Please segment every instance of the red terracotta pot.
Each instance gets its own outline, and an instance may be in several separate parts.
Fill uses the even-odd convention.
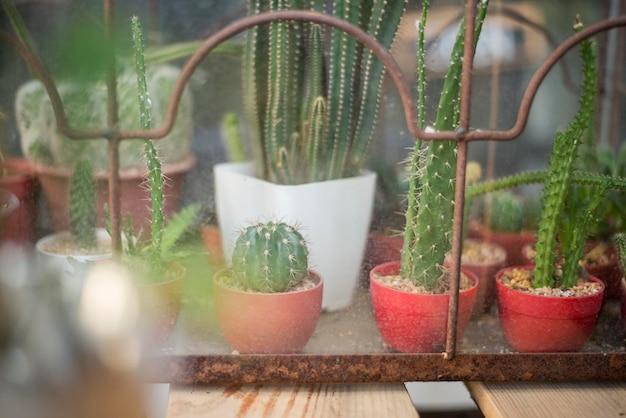
[[[4,189],[0,189],[0,235],[2,235],[10,217],[12,217],[19,207],[20,205],[19,201],[16,196],[12,193]]]
[[[278,293],[262,293],[246,292],[224,286],[219,278],[229,270],[221,270],[214,275],[213,285],[217,320],[224,337],[232,347],[241,353],[258,354],[284,354],[300,352],[308,342],[314,331],[321,312],[323,287],[323,278],[311,270],[309,274],[317,283],[315,287],[302,291]]]
[[[5,241],[12,241],[20,245],[31,244],[35,241],[35,231],[39,209],[39,198],[40,190],[39,183],[33,169],[32,165],[24,159],[13,158],[5,160],[0,169],[7,172],[5,176],[0,176],[0,188],[7,190],[14,194],[20,202],[20,206],[13,216],[11,222],[7,224],[5,230],[1,238]]]
[[[449,294],[414,294],[397,290],[383,285],[376,280],[377,276],[395,275],[400,273],[400,261],[392,261],[376,266],[370,273],[370,289],[375,319],[380,333],[385,343],[398,351],[408,353],[418,353],[441,352],[445,344],[447,329],[449,302]],[[464,273],[474,282],[474,286],[459,293],[459,304],[457,328],[457,338],[460,339],[469,321],[474,303],[479,281],[472,272],[462,269]]]
[[[166,341],[171,335],[176,325],[180,313],[184,281],[186,274],[186,268],[178,263],[174,263],[172,268],[176,271],[175,278],[166,282],[143,284],[139,286],[142,307],[146,324],[146,343],[150,345],[159,345]]]
[[[505,336],[510,346],[514,349],[521,352],[573,352],[581,350],[594,328],[602,303],[604,292],[604,285],[598,278],[590,277],[593,281],[602,284],[602,290],[594,295],[579,297],[557,297],[533,295],[528,293],[512,289],[502,284],[499,280],[505,272],[514,268],[533,269],[535,265],[527,265],[520,267],[511,267],[500,271],[496,277],[499,312],[500,319]]]
[[[402,236],[393,236],[382,233],[373,232],[368,234],[368,239],[364,259],[364,264],[368,272],[372,268],[378,265],[386,262],[399,260],[404,240]]]
[[[474,273],[478,279],[478,286],[472,315],[477,316],[481,315],[489,311],[496,297],[495,278],[496,273],[506,266],[507,258],[507,254],[505,248],[494,242],[482,242],[482,245],[487,245],[494,258],[492,262],[484,263],[470,262],[464,259],[464,255],[462,261],[462,268],[470,271]],[[466,239],[465,244],[471,244],[473,240],[481,244],[481,240],[471,239]]]
[[[536,243],[536,236],[534,232],[526,231],[516,232],[518,233],[494,231],[477,222],[471,222],[469,228],[469,233],[470,237],[477,238],[489,242],[494,242],[504,247],[507,253],[507,265],[520,265],[525,264],[522,257],[522,248],[526,245]]]
[[[38,166],[37,172],[48,207],[48,211],[52,227],[56,231],[67,230],[69,226],[68,207],[69,183],[72,172],[52,167]],[[123,218],[130,212],[136,231],[142,228],[149,236],[150,226],[149,190],[145,185],[147,174],[146,170],[125,170],[120,172],[121,202],[121,213]],[[163,191],[165,197],[164,206],[164,214],[167,219],[171,217],[177,209],[183,184],[187,173],[195,163],[195,157],[190,155],[181,162],[163,165],[163,174],[167,180],[164,184]],[[109,198],[107,173],[96,173],[97,187],[97,198],[98,226],[103,227],[105,222],[104,207]]]

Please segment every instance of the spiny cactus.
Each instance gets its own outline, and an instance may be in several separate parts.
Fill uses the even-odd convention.
[[[96,181],[93,175],[93,170],[91,164],[88,160],[80,160],[76,164],[69,188],[69,202],[70,230],[75,244],[81,248],[92,249],[96,247],[97,242],[95,229],[97,216],[96,211]]]
[[[519,232],[524,227],[524,206],[520,197],[508,191],[501,191],[492,195],[490,200],[489,227],[494,231]],[[484,206],[487,206],[487,201]]]
[[[304,238],[296,228],[283,222],[270,222],[250,225],[241,231],[236,241],[232,257],[233,272],[235,280],[246,289],[258,292],[281,292],[285,290],[291,285],[305,279],[308,273],[308,250]]]
[[[453,199],[455,186],[457,143],[452,141],[434,141],[428,144],[425,149],[421,149],[421,140],[416,143],[410,166],[408,205],[406,213],[405,241],[401,256],[401,276],[429,289],[434,289],[441,275],[445,257],[451,248],[452,228],[454,205]],[[464,40],[465,19],[463,19],[453,48],[450,66],[444,82],[434,126],[434,131],[453,130],[458,127],[458,112]],[[479,9],[476,20],[475,42],[477,42],[486,13],[488,2],[484,1],[479,3]],[[419,27],[419,37],[422,39],[426,13],[424,12]],[[423,48],[418,53],[418,66],[424,66]],[[423,78],[419,77],[422,82],[417,91],[424,91]],[[423,100],[420,100],[419,107],[424,107]],[[427,1],[422,10],[427,11]],[[418,110],[420,116],[424,111]]]
[[[618,259],[618,265],[622,274],[622,275],[626,277],[626,234],[622,232],[613,235],[613,241],[617,251]]]
[[[261,176],[273,182],[285,184],[296,184],[358,175],[365,162],[376,119],[384,71],[383,65],[375,56],[352,37],[333,29],[330,35],[330,51],[324,52],[324,29],[320,25],[298,22],[274,22],[267,25],[254,28],[248,32],[243,62],[244,110],[253,141],[252,149],[258,162]],[[333,3],[333,15],[349,22],[368,32],[386,48],[391,48],[406,2],[379,0],[361,2],[338,0]],[[295,9],[305,9],[324,12],[326,2],[319,0],[248,0],[248,11],[250,15],[268,11]]]

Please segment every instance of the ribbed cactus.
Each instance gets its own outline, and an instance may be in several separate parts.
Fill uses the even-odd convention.
[[[408,204],[406,215],[405,240],[401,256],[401,276],[429,289],[435,288],[441,275],[445,257],[451,248],[454,204],[453,200],[455,187],[457,143],[452,141],[432,141],[423,150],[418,140],[410,165]],[[463,20],[453,48],[450,65],[441,94],[434,126],[434,131],[453,130],[458,127],[458,112],[464,40],[465,19]],[[488,1],[481,1],[477,15],[475,43],[477,41],[486,13]],[[418,28],[420,38],[424,37],[425,12]],[[423,49],[419,49],[418,66],[424,66]],[[423,83],[418,86],[418,91],[424,91]],[[419,107],[424,107],[423,100],[420,100]],[[419,110],[419,114],[423,116],[423,111]],[[426,1],[423,10],[427,9]]]
[[[308,273],[308,251],[305,240],[295,227],[282,222],[270,222],[248,226],[240,232],[235,244],[232,259],[234,278],[243,288],[258,292],[281,292],[285,290],[291,285],[305,279]]]
[[[257,27],[248,32],[243,63],[244,112],[251,131],[254,152],[263,177],[273,182],[285,184],[295,184],[347,177],[357,175],[365,163],[377,115],[384,70],[382,63],[369,51],[353,38],[333,29],[330,35],[330,51],[324,52],[325,29],[318,25],[298,22],[274,22],[268,25]],[[367,2],[338,0],[333,3],[333,15],[349,22],[368,32],[387,48],[391,46],[407,1],[374,0]],[[322,0],[248,0],[248,11],[250,15],[268,11],[295,9],[305,9],[324,12],[326,2]]]
[[[485,206],[490,205],[488,224],[491,229],[496,231],[513,232],[520,232],[524,225],[524,206],[521,198],[509,191],[503,191],[492,194],[490,202],[485,202]]]
[[[89,160],[80,160],[76,164],[69,188],[69,202],[70,230],[75,244],[82,248],[91,249],[95,248],[97,243],[95,230],[97,217],[96,210],[96,181],[93,175],[93,170]]]

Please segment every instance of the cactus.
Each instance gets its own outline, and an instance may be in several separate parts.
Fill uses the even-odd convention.
[[[306,278],[308,273],[308,251],[305,240],[296,227],[282,222],[259,223],[249,226],[241,231],[236,241],[232,257],[233,272],[235,280],[245,289],[257,292],[281,292],[286,290],[289,286]]]
[[[508,191],[502,191],[493,194],[490,201],[489,226],[492,230],[498,231],[515,232],[520,232],[524,225],[524,206],[520,197]]]
[[[613,236],[613,240],[615,247],[617,251],[618,261],[618,265],[621,272],[624,277],[626,277],[626,234],[622,232],[618,232]]]
[[[252,149],[257,159],[261,177],[277,183],[294,184],[333,179],[358,175],[365,162],[376,119],[384,71],[382,63],[353,38],[333,29],[330,35],[330,50],[326,54],[323,47],[325,34],[320,25],[297,22],[274,22],[266,26],[256,27],[249,31],[244,51],[243,68],[244,114],[250,127],[253,144]],[[406,2],[377,0],[366,3],[340,0],[333,3],[333,14],[367,31],[388,49],[392,45]],[[320,0],[248,0],[248,14],[255,14],[267,11],[291,9],[306,9],[323,12],[326,4]]]
[[[93,173],[92,166],[88,160],[80,160],[76,165],[70,184],[69,191],[70,230],[75,244],[82,248],[91,249],[95,248],[97,243],[95,227],[97,218],[96,209],[96,183]]]
[[[453,213],[454,180],[456,175],[456,151],[457,143],[452,141],[434,141],[428,144],[425,150],[421,148],[421,141],[417,141],[410,163],[408,205],[406,213],[405,240],[401,255],[401,276],[429,289],[435,289],[441,275],[445,257],[451,248]],[[460,91],[460,77],[462,65],[465,20],[463,20],[453,48],[450,67],[446,76],[439,103],[434,128],[437,131],[456,129],[458,124],[458,107]],[[488,2],[483,0],[480,4],[476,20],[476,29],[475,42],[477,42],[486,13]],[[419,38],[423,38],[426,18],[427,2],[424,2],[422,21],[418,24]],[[418,51],[418,67],[424,67],[423,48]],[[424,91],[423,77],[419,77],[418,91]],[[418,105],[421,109],[425,104],[422,98]],[[423,115],[423,110],[418,109],[419,115]]]

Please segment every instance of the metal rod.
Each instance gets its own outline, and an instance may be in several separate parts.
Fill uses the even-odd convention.
[[[469,132],[471,109],[471,95],[474,49],[474,39],[476,12],[476,0],[468,0],[466,4],[466,18],[464,38],[464,51],[461,78],[460,114],[459,119],[459,143],[457,148],[456,177],[455,183],[453,237],[452,242],[452,263],[449,298],[449,306],[447,326],[445,358],[450,360],[454,358],[456,351],[459,294],[460,284],[460,269],[463,243],[462,239],[466,169],[467,155],[467,142],[463,139],[464,133]]]

